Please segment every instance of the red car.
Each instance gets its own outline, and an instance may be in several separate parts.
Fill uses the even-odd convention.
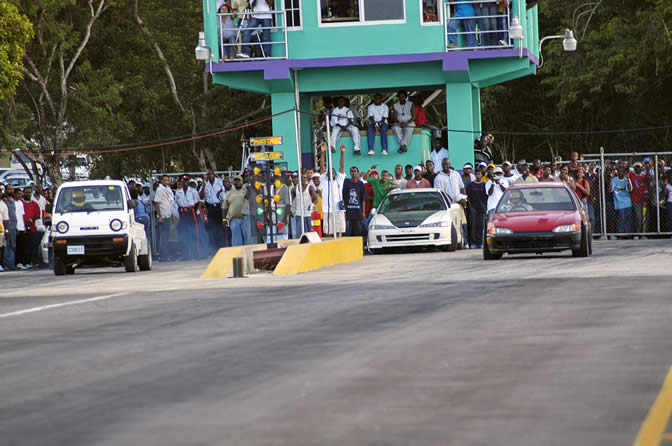
[[[569,187],[562,183],[543,183],[513,185],[504,193],[487,225],[483,253],[485,261],[500,259],[505,252],[510,254],[554,252],[571,250],[574,257],[586,257],[592,254],[592,236],[588,211],[583,203]]]

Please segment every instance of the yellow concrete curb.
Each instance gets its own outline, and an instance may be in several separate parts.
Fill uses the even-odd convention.
[[[274,271],[273,275],[289,275],[318,269],[330,265],[341,263],[346,263],[361,259],[363,255],[362,239],[358,237],[347,237],[315,243],[298,244],[298,240],[279,241],[279,246],[288,248]],[[233,259],[237,257],[243,257],[246,271],[253,271],[253,251],[262,250],[267,246],[263,244],[223,248],[217,252],[200,278],[205,279],[210,279],[232,277],[233,273]]]
[[[358,237],[346,237],[334,240],[330,240],[319,243],[313,243],[294,245],[288,246],[281,260],[274,271],[273,275],[289,275],[318,269],[330,265],[350,262],[361,259],[363,256],[362,238]]]

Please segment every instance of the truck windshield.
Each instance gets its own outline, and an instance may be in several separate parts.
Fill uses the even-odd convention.
[[[113,185],[99,185],[97,186],[85,186],[69,187],[62,189],[58,197],[55,212],[60,214],[74,212],[116,211],[124,210],[124,202],[121,187]]]

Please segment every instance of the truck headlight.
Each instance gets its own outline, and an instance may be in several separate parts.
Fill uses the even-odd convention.
[[[557,233],[563,233],[576,232],[580,231],[580,228],[575,224],[571,224],[567,225],[561,225],[554,228],[552,232]]]
[[[115,232],[116,232],[120,231],[123,227],[123,225],[122,221],[118,219],[115,219],[110,222],[110,229]]]
[[[65,233],[69,230],[69,226],[67,222],[63,221],[62,221],[57,224],[55,229],[56,229],[57,232],[63,234]]]

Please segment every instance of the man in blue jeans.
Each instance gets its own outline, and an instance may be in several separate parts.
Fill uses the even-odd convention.
[[[382,94],[375,94],[374,96],[373,103],[368,106],[368,113],[369,123],[367,129],[368,155],[375,155],[374,147],[376,130],[380,131],[380,137],[382,153],[383,155],[387,155],[388,151],[388,131],[389,127],[388,123],[389,113],[389,107],[382,102]]]
[[[246,200],[245,195],[246,193],[243,189],[243,177],[236,175],[233,180],[233,187],[226,195],[222,203],[222,215],[226,217],[231,229],[232,237],[232,246],[243,246],[249,243],[247,236],[248,232],[245,225],[246,221],[242,213],[243,207]]]
[[[448,48],[451,49],[458,48],[458,36],[457,31],[460,25],[461,24],[465,33],[464,35],[466,39],[467,47],[474,48],[478,46],[475,33],[475,14],[474,9],[470,0],[455,0],[455,12],[450,19],[447,30],[449,42]]]
[[[242,43],[243,45],[241,52],[236,55],[241,58],[249,58],[252,52],[250,47],[250,43],[253,32],[260,28],[262,36],[261,40],[262,42],[263,57],[271,57],[271,45],[265,42],[270,42],[271,38],[270,33],[270,29],[272,26],[273,18],[270,12],[272,8],[266,0],[251,0],[250,5],[253,10],[252,17],[249,22],[249,26],[244,30]]]

